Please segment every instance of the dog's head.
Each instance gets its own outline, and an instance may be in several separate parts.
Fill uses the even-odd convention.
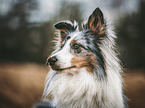
[[[47,60],[47,64],[49,64],[51,68],[57,72],[63,72],[76,71],[80,69],[84,68],[89,72],[93,72],[94,69],[99,69],[103,72],[99,74],[105,74],[105,69],[104,59],[101,50],[100,46],[101,42],[106,36],[106,26],[103,15],[100,9],[98,8],[96,8],[92,14],[90,16],[87,22],[82,26],[82,30],[80,31],[76,22],[73,23],[69,21],[61,21],[54,25],[56,29],[58,29],[60,34],[59,35],[59,41],[57,44],[57,48]]]

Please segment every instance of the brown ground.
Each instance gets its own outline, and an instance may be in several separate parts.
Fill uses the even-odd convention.
[[[47,68],[41,65],[33,64],[28,64],[30,63],[24,64],[14,64],[11,63],[7,64],[0,64],[0,108],[31,108],[32,105],[36,102],[41,99],[41,96],[43,91],[43,87],[45,79],[45,77],[47,73]]]
[[[38,102],[41,98],[42,92],[43,92],[44,82],[47,72],[48,69],[45,66],[36,64],[25,63],[21,64],[7,63],[0,63],[0,108],[30,108],[32,107],[34,103]],[[126,89],[125,89],[127,97],[128,97],[129,101],[129,108],[145,108],[145,71],[134,70],[130,71],[132,70],[128,71],[126,71],[125,80]]]
[[[129,108],[145,108],[145,71],[137,70],[129,70],[131,71],[126,71],[125,81],[126,87],[125,91],[128,98],[128,104]]]

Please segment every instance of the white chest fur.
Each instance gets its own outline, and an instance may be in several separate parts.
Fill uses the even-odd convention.
[[[113,75],[115,76],[111,75],[111,77],[108,73],[108,77],[107,79],[103,81],[99,81],[93,74],[86,71],[85,68],[82,68],[78,74],[71,75],[64,73],[58,74],[56,75],[52,78],[54,71],[52,70],[49,72],[46,85],[47,88],[45,88],[45,95],[51,94],[52,95],[52,99],[54,106],[57,106],[57,108],[123,108],[122,93],[121,85],[121,81],[118,75],[110,71],[110,74],[115,74]],[[49,83],[49,88],[48,86]]]

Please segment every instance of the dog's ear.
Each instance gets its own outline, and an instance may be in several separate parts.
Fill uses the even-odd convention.
[[[61,41],[62,41],[67,37],[68,33],[75,31],[76,27],[74,27],[74,25],[69,21],[62,21],[57,23],[53,26],[57,29],[60,30]]]
[[[93,31],[93,32],[98,34],[101,35],[105,33],[105,26],[106,26],[103,15],[102,11],[98,8],[96,8],[90,16],[85,26],[85,30],[86,29]]]

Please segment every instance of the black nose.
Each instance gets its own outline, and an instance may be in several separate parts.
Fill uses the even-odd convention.
[[[47,65],[54,66],[52,65],[56,65],[54,64],[58,61],[57,60],[56,56],[48,58],[47,63]]]

